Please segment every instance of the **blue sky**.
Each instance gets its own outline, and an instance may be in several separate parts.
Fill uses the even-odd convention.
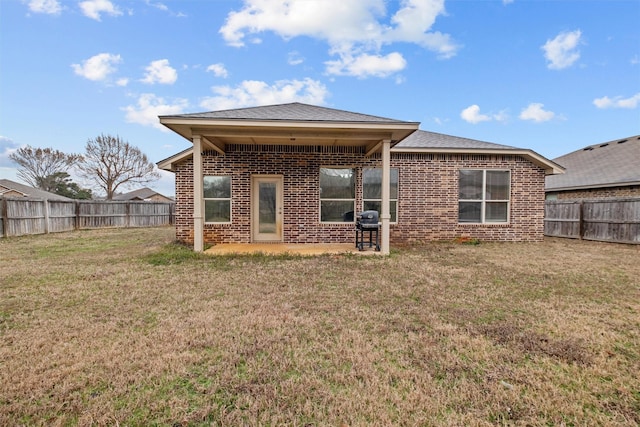
[[[188,147],[189,142],[159,126],[156,116],[291,102],[301,102],[421,123],[421,129],[531,149],[551,159],[589,145],[640,133],[640,0],[401,0],[90,0],[0,0],[0,178],[16,179],[15,170],[7,155],[21,146],[50,147],[70,153],[81,153],[87,140],[102,134],[118,135],[136,146],[156,162]],[[162,179],[150,187],[169,195],[174,193],[173,176],[165,172]]]

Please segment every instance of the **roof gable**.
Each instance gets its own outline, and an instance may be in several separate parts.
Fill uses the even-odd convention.
[[[382,140],[388,140],[394,145],[418,129],[420,123],[403,121],[299,103],[291,103],[238,109],[159,117],[160,123],[192,142],[198,137],[204,148],[224,153],[226,146],[234,144],[247,145],[279,145],[286,141],[288,145],[305,146],[365,146],[368,152],[379,151]]]
[[[210,119],[245,120],[290,121],[319,122],[341,122],[364,123],[402,123],[402,121],[376,116],[323,107],[300,103],[295,103],[272,105],[226,110],[197,113],[168,116],[160,116],[161,119],[170,117],[175,118]]]
[[[546,191],[557,190],[606,187],[629,185],[640,185],[640,134],[629,138],[618,139],[598,144],[588,146],[554,159],[558,163],[565,167],[566,171],[565,175],[546,177]]]

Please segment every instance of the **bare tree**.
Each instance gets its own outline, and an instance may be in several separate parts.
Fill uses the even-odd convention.
[[[148,160],[147,156],[138,149],[122,139],[118,136],[104,135],[103,134],[93,139],[89,139],[86,144],[84,159],[79,165],[80,175],[84,178],[95,183],[97,187],[105,191],[107,200],[111,200],[119,186],[129,187],[133,184],[143,184],[157,180],[160,176],[156,170],[153,163]]]
[[[55,183],[48,178],[60,172],[65,172],[70,168],[82,160],[82,156],[75,154],[68,154],[52,148],[34,148],[28,145],[19,149],[9,155],[10,159],[19,165],[17,175],[26,183],[34,187],[47,191],[53,191],[55,188]]]

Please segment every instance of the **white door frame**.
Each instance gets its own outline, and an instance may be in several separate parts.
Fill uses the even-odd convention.
[[[284,209],[283,202],[283,195],[284,179],[283,175],[251,175],[251,237],[254,242],[283,242],[283,213]],[[259,193],[260,183],[276,183],[275,229],[273,233],[260,232],[259,211],[260,204]]]

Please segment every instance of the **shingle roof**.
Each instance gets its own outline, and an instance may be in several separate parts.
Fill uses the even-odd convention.
[[[21,193],[25,194],[25,197],[35,198],[49,200],[61,200],[68,201],[72,200],[72,199],[52,193],[35,188],[22,184],[6,179],[0,179],[0,187],[2,187],[20,192]]]
[[[143,200],[148,198],[158,193],[146,187],[126,193],[118,194],[113,196],[113,200],[131,200],[138,199]]]
[[[640,135],[629,137],[592,145],[554,159],[558,163],[566,168],[566,173],[562,175],[547,176],[545,188],[547,191],[554,190],[607,187],[626,185],[640,185]]]
[[[402,121],[383,117],[369,115],[300,103],[294,103],[273,105],[245,108],[187,114],[166,116],[159,116],[162,117],[204,119],[256,120],[327,122],[398,123],[407,123]]]
[[[126,193],[118,194],[113,196],[113,200],[145,200],[150,198],[155,195],[159,195],[165,197],[161,194],[149,188],[143,188]]]
[[[369,136],[369,140],[358,139],[362,146],[390,138],[382,132],[391,132],[393,142],[399,142],[391,148],[396,151],[451,152],[481,153],[498,152],[523,156],[544,169],[547,174],[562,173],[563,168],[531,150],[431,132],[418,130],[419,122],[410,122],[299,103],[291,103],[238,109],[169,116],[160,116],[160,122],[188,140],[192,138],[193,126],[198,125],[198,134],[206,132],[204,126],[211,125],[211,135],[223,145],[227,142],[216,134],[223,126],[238,126],[255,127],[255,133],[244,138],[254,144],[268,121],[270,127],[286,129],[295,121],[296,129],[311,128],[333,129],[337,130],[347,128],[376,131],[378,135]],[[176,162],[191,155],[191,148],[157,163],[163,169],[172,170]],[[337,138],[326,137],[323,142],[329,141],[334,146]],[[353,143],[349,136],[344,136],[342,144]],[[234,134],[226,139],[239,135],[238,140],[244,135]],[[223,154],[224,147],[216,146]],[[373,146],[374,151],[381,144]],[[268,135],[265,139],[273,137]]]
[[[502,150],[509,149],[518,149],[515,147],[492,143],[442,134],[426,131],[418,130],[406,138],[396,145],[395,149],[408,148],[431,148],[454,149],[498,149]]]

